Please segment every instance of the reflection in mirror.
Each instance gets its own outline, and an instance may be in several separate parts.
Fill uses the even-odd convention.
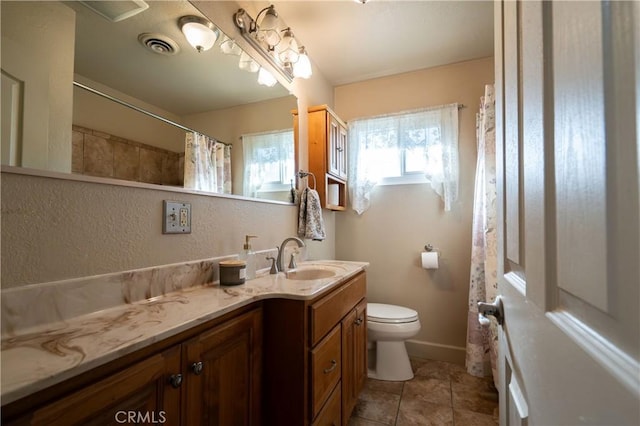
[[[187,15],[202,16],[188,1],[152,1],[146,10],[118,22],[111,22],[78,2],[36,2],[2,1],[2,163],[39,169],[79,173],[167,185],[181,185],[184,181],[186,132],[80,88],[71,89],[73,80],[215,139],[222,146],[231,145],[230,175],[232,194],[287,200],[292,175],[284,163],[279,166],[284,171],[277,185],[270,181],[243,195],[245,166],[243,140],[253,135],[292,129],[291,109],[297,109],[296,100],[280,84],[268,87],[257,84],[258,74],[239,69],[240,51],[226,35],[220,33],[214,46],[200,53],[188,43],[178,24],[180,18]],[[157,45],[162,43],[175,54],[160,54]],[[156,47],[148,50],[138,38],[143,33],[142,41]]]
[[[246,134],[242,136],[244,160],[244,171],[243,194],[254,197],[280,200],[293,202],[294,198],[293,191],[295,187],[295,167],[293,137],[293,130],[286,130],[254,134]]]

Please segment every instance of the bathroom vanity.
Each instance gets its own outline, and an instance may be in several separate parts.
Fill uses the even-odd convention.
[[[305,424],[324,425],[346,425],[367,375],[366,300],[366,274],[360,271],[356,276],[337,285],[331,292],[309,300],[273,299],[264,304],[265,364],[264,376],[265,388],[274,391],[263,394],[266,425],[301,425]]]
[[[2,424],[64,424],[161,423],[173,425],[216,424],[297,424],[346,424],[366,376],[366,262],[301,262],[298,274],[263,275],[240,286],[222,287],[210,283],[169,292],[57,322],[8,331],[3,328],[2,351]],[[16,301],[21,295],[8,293],[7,299]],[[50,291],[48,287],[34,291]]]

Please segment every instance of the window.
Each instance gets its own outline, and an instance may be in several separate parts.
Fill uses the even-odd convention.
[[[243,195],[251,197],[261,197],[261,193],[272,192],[289,191],[291,182],[295,175],[294,146],[293,130],[289,129],[280,131],[242,135],[244,163]]]
[[[350,169],[350,183],[352,206],[360,214],[369,207],[371,189],[376,185],[419,183],[430,182],[432,187],[445,201],[445,210],[450,210],[451,204],[457,197],[458,159],[458,141],[457,104],[358,120],[349,122]]]

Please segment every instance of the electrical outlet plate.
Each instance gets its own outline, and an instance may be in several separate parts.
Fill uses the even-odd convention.
[[[191,233],[191,204],[187,203],[164,200],[163,203],[163,234],[187,234]]]

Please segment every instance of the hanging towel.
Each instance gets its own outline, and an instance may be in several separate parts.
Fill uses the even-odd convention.
[[[319,241],[323,241],[326,237],[319,194],[316,190],[307,187],[303,191],[300,198],[300,202],[298,226],[298,237],[303,238]]]

